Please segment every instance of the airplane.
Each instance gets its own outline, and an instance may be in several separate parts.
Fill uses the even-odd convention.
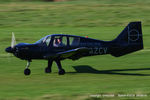
[[[100,55],[110,54],[115,57],[119,57],[127,54],[130,53],[143,49],[143,44],[142,33],[141,22],[139,21],[137,22],[130,22],[125,28],[119,35],[118,37],[111,41],[105,41],[94,39],[88,37],[84,37],[73,35],[56,34],[48,35],[43,38],[32,44],[26,43],[20,43],[15,45],[16,42],[15,37],[13,32],[12,35],[12,39],[11,46],[5,49],[6,52],[11,53],[15,56],[23,60],[27,60],[27,64],[25,69],[24,72],[25,75],[30,75],[31,72],[29,68],[30,64],[30,62],[34,59],[43,59],[48,60],[48,65],[45,69],[45,73],[51,73],[51,69],[53,61],[54,62],[56,62],[59,71],[58,72],[59,75],[64,75],[66,71],[62,68],[61,61],[65,59],[77,60],[83,57],[91,56]]]

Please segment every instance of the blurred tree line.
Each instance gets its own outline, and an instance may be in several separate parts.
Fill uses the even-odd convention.
[[[66,0],[0,0],[0,2],[9,2],[22,1],[45,1],[49,2],[58,1],[68,1]]]

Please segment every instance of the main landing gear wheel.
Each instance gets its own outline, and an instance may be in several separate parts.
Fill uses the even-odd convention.
[[[58,74],[60,75],[64,75],[65,74],[65,70],[64,69],[60,69],[62,70],[59,70]]]
[[[25,76],[26,75],[30,75],[31,72],[30,69],[26,68],[24,71]]]
[[[47,67],[45,69],[45,73],[51,73],[51,68]]]

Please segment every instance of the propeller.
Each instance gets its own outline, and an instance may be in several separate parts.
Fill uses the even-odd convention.
[[[12,37],[11,46],[5,49],[5,51],[9,53],[13,53],[15,48],[14,48],[16,44],[15,36],[13,32],[12,33]]]
[[[12,39],[11,44],[11,48],[14,48],[16,44],[15,36],[13,32],[12,33]]]

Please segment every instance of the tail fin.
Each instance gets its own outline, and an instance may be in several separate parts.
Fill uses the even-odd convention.
[[[122,56],[129,53],[143,49],[143,44],[142,33],[141,22],[130,22],[126,27],[114,41],[113,39],[113,44],[111,48],[112,48],[111,50],[111,54],[116,57]]]

